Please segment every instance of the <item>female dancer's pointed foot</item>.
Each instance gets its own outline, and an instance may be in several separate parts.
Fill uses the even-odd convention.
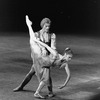
[[[32,23],[29,19],[28,15],[26,15],[26,22],[28,26],[31,25],[32,25]]]

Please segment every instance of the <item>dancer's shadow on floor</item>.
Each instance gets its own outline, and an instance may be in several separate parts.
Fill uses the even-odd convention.
[[[51,98],[47,98],[44,100],[72,100],[70,99],[66,99],[59,96],[56,96]]]
[[[22,93],[26,92],[24,93],[28,92],[31,93],[35,93],[35,91],[26,89],[23,90],[19,92],[24,92]]]
[[[44,99],[41,100],[69,100],[71,99],[66,99],[59,96],[60,95],[55,94],[55,96],[50,98],[48,97],[47,97]],[[27,93],[25,92],[33,93],[34,95],[35,91],[26,89],[25,89],[20,92]],[[33,99],[35,100],[39,100],[41,99],[35,98]],[[44,94],[44,96],[45,96],[45,95]]]

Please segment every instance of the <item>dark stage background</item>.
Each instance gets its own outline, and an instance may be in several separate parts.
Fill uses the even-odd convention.
[[[99,0],[0,0],[0,32],[15,32],[14,35],[17,32],[26,32],[28,31],[27,28],[25,21],[25,15],[28,14],[30,18],[33,22],[33,27],[34,31],[36,31],[40,29],[40,22],[44,17],[48,17],[50,18],[52,22],[51,31],[55,32],[59,32],[57,34],[60,32],[66,32],[74,34],[95,34],[93,35],[98,34],[99,36],[100,28],[100,11]]]

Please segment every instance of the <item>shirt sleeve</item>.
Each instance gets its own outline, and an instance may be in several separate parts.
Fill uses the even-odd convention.
[[[36,39],[40,40],[39,35],[39,33],[37,32],[35,32]]]
[[[52,33],[51,38],[51,48],[56,49],[56,37],[55,33]]]

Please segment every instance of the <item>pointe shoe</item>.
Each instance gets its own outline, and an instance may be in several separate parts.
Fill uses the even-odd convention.
[[[42,96],[38,93],[35,93],[34,96],[36,98],[44,99],[46,98]]]
[[[23,89],[23,88],[19,86],[20,87],[15,87],[17,88],[13,89],[13,92],[16,92],[24,90]]]
[[[32,23],[29,19],[28,15],[26,15],[26,22],[28,26],[31,25],[32,25]]]

